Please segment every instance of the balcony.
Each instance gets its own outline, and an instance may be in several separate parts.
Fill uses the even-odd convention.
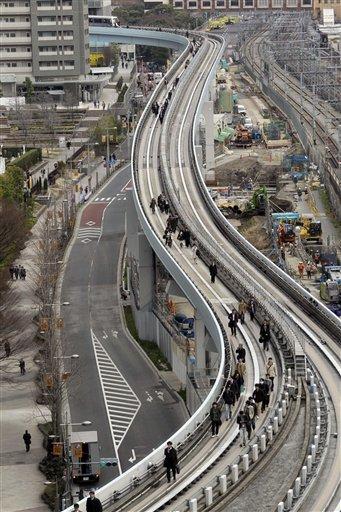
[[[22,30],[25,29],[29,29],[32,27],[31,26],[30,22],[24,21],[19,21],[9,22],[11,21],[6,22],[2,21],[4,22],[1,22],[1,29],[4,30],[13,30],[18,29]]]
[[[38,39],[38,41],[53,41],[57,40],[57,36],[39,36]]]
[[[58,66],[58,65],[54,66],[39,66],[39,71],[55,71],[59,69]]]
[[[59,53],[56,52],[58,51],[56,50],[52,51],[47,51],[41,52],[40,50],[39,55],[39,56],[43,57],[48,56],[55,56]]]
[[[7,14],[13,14],[17,15],[19,14],[21,15],[30,14],[30,7],[22,6],[18,7],[18,6],[11,7],[7,7],[1,6],[1,15],[3,16]]]
[[[31,44],[31,37],[5,37],[0,35],[0,44],[2,45],[6,45],[10,46],[10,45],[14,46],[18,44]]]
[[[32,59],[32,56],[30,52],[10,52],[0,51],[0,59],[3,60],[9,60],[14,61],[18,59],[25,59],[29,61],[33,60]]]

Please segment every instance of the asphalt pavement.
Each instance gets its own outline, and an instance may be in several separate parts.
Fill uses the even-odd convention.
[[[117,282],[117,273],[120,250],[125,230],[126,197],[130,189],[130,166],[126,165],[122,170],[116,172],[106,185],[94,196],[81,213],[80,222],[76,230],[65,268],[60,301],[67,301],[71,304],[63,309],[64,331],[67,354],[79,354],[68,388],[68,394],[72,422],[92,421],[91,430],[97,430],[101,457],[118,457],[120,462],[118,468],[103,468],[99,484],[102,485],[130,467],[171,436],[187,419],[183,405],[175,392],[170,392],[158,374],[144,358],[132,340],[127,337],[121,323],[120,304]],[[87,427],[74,427],[83,431]]]

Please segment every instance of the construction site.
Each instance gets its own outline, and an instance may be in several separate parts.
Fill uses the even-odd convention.
[[[302,130],[297,130],[291,111],[269,97],[265,88],[250,75],[240,52],[227,50],[216,76],[214,111],[214,134],[215,168],[206,173],[206,182],[216,203],[225,217],[255,246],[327,304],[336,315],[341,316],[340,217],[339,207],[341,200],[339,177],[340,147],[339,143],[341,99],[340,80],[341,76],[340,55],[309,16],[279,13],[269,25],[267,16],[252,17],[239,34],[239,47],[248,52],[247,44],[249,40],[255,69],[257,62],[254,54],[258,53],[261,72],[266,75],[266,82],[281,89],[282,97],[294,106]],[[311,131],[303,130],[309,121]]]

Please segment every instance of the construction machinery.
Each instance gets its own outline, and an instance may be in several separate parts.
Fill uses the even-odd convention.
[[[255,190],[251,199],[246,204],[244,212],[243,211],[243,216],[258,215],[264,215],[266,207],[267,195],[267,189],[263,186]]]
[[[300,227],[300,237],[303,244],[311,244],[309,243],[321,244],[323,243],[322,234],[322,227],[321,222],[316,220],[312,214],[302,214],[299,221],[297,223]]]
[[[323,280],[320,285],[320,295],[322,299],[328,302],[336,303],[340,303],[341,299],[341,266],[325,266],[324,271]]]
[[[248,147],[252,146],[252,135],[250,131],[245,127],[244,126],[240,124],[236,126],[235,132],[235,136],[232,144],[238,147]]]

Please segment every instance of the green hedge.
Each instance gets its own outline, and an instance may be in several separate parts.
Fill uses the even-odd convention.
[[[24,170],[24,171],[29,170],[32,166],[36,164],[42,160],[42,152],[41,148],[37,148],[39,149],[32,149],[26,152],[21,156],[17,158],[11,162],[10,163],[11,166],[17,166]]]

